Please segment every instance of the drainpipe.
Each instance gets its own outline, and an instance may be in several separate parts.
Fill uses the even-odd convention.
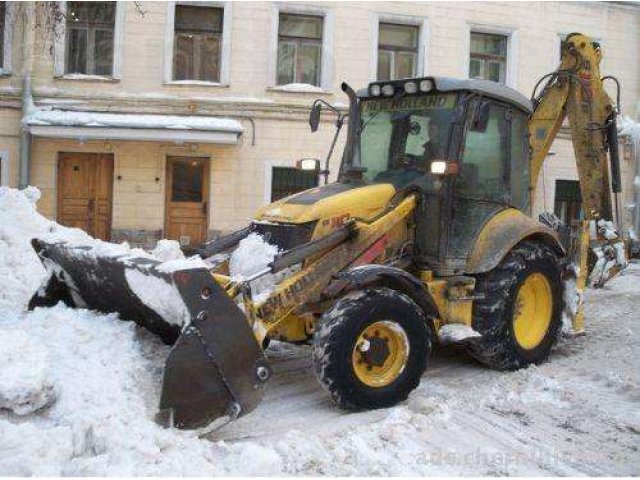
[[[20,10],[20,17],[13,18],[14,24],[20,24],[22,28],[22,46],[22,113],[20,147],[19,174],[19,188],[24,188],[28,186],[30,182],[31,144],[31,135],[28,129],[27,120],[35,109],[32,93],[31,82],[31,78],[34,55],[35,35],[36,2],[25,2]]]
[[[21,125],[20,163],[19,174],[19,189],[27,188],[30,182],[31,145],[31,134],[28,128],[27,121],[29,114],[33,111],[34,106],[31,89],[31,81],[30,72],[26,72],[23,78],[22,99],[22,109],[23,115]]]

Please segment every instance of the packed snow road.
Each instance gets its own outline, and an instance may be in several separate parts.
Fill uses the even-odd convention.
[[[640,264],[635,263],[601,290],[589,290],[586,297],[587,335],[561,341],[548,363],[513,373],[495,372],[476,363],[458,347],[441,348],[436,351],[421,384],[405,404],[388,410],[351,414],[335,410],[313,377],[307,348],[285,347],[270,352],[276,374],[264,401],[252,415],[229,425],[211,436],[229,441],[251,440],[270,445],[296,445],[297,455],[288,456],[286,464],[290,472],[334,474],[415,474],[454,473],[496,475],[540,474],[545,475],[639,475],[640,468]]]
[[[419,388],[404,403],[390,409],[348,414],[332,406],[312,375],[309,348],[276,344],[267,351],[276,371],[263,403],[251,414],[206,436],[159,427],[154,421],[163,367],[168,350],[155,336],[113,316],[59,306],[24,312],[25,303],[42,279],[43,271],[28,242],[33,236],[50,235],[69,241],[87,241],[82,232],[61,227],[37,214],[34,207],[38,191],[21,192],[0,188],[0,475],[249,475],[310,474],[351,475],[543,474],[640,475],[640,395],[639,340],[640,264],[634,264],[602,290],[589,290],[586,296],[587,335],[562,341],[546,364],[513,373],[494,372],[475,363],[459,348],[437,349]],[[152,254],[169,260],[176,252],[166,242]],[[101,246],[110,250],[127,251],[128,246]]]

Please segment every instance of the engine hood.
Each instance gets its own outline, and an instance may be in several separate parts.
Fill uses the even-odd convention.
[[[256,216],[256,220],[283,223],[305,223],[313,221],[335,219],[339,223],[341,219],[349,217],[371,218],[382,211],[396,192],[395,188],[390,184],[361,185],[348,183],[335,183],[329,185],[321,186],[295,194],[265,206],[259,210]]]

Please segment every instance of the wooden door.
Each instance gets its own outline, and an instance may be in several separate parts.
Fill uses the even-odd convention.
[[[208,229],[209,172],[209,160],[201,158],[181,157],[167,157],[166,178],[165,237],[179,241],[182,247],[195,248],[200,245],[206,240]]]
[[[85,153],[59,153],[57,187],[57,220],[60,224],[71,227],[80,228],[96,238],[110,240],[111,226],[113,179],[113,155],[109,154]]]

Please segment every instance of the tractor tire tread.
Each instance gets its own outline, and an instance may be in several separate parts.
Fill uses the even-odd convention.
[[[481,334],[481,338],[470,342],[467,346],[468,352],[476,359],[487,366],[500,370],[514,370],[525,367],[533,363],[538,364],[545,360],[558,339],[561,327],[561,313],[564,309],[564,300],[562,292],[561,270],[560,259],[554,250],[544,243],[525,240],[514,247],[494,270],[476,277],[476,292],[483,293],[485,298],[476,300],[473,311],[473,328]],[[554,301],[552,317],[548,332],[541,344],[532,355],[525,354],[518,348],[511,326],[513,309],[519,283],[523,277],[532,268],[544,270],[550,278]]]
[[[332,308],[325,313],[319,322],[319,327],[314,337],[313,348],[313,363],[316,376],[320,384],[329,394],[332,400],[341,408],[349,410],[358,410],[388,407],[406,399],[410,392],[419,385],[421,377],[427,366],[427,360],[431,350],[431,335],[424,312],[413,300],[404,294],[388,288],[369,288],[350,293],[336,302]],[[345,349],[351,351],[353,347],[352,340],[354,332],[353,322],[365,317],[368,312],[374,312],[383,305],[388,305],[394,303],[397,309],[405,312],[407,318],[412,318],[412,332],[407,332],[410,344],[410,352],[406,367],[400,378],[387,387],[378,389],[358,387],[349,362],[349,368],[345,368]],[[383,395],[376,395],[372,390],[384,390]]]

